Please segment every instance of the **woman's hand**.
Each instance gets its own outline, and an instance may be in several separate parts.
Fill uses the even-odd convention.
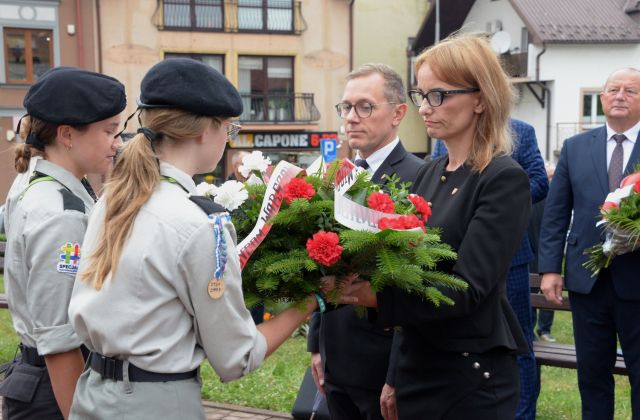
[[[333,275],[325,276],[320,279],[322,285],[320,291],[323,296],[327,298],[328,302],[335,304],[352,304],[357,303],[356,298],[348,295],[348,293],[351,289],[353,284],[359,280],[358,274],[350,273],[344,276],[337,277]]]
[[[357,280],[346,283],[341,287],[342,293],[341,300],[348,303],[370,307],[377,307],[377,297],[375,293],[371,288],[370,282],[358,278]]]

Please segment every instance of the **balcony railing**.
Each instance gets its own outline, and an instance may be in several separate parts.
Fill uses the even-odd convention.
[[[582,132],[601,126],[605,124],[604,117],[603,117],[602,121],[584,122],[564,122],[556,123],[556,139],[554,152],[559,155],[561,149],[566,139]]]
[[[502,62],[505,70],[509,76],[513,78],[520,77],[527,77],[528,57],[528,53],[521,53],[511,54],[507,53],[501,55]]]
[[[231,0],[162,0],[162,18],[158,24],[159,28],[165,30],[192,31],[247,32],[292,34],[301,34],[307,27],[301,12],[301,2],[289,0]]]
[[[266,95],[258,94],[241,94],[244,106],[244,110],[239,119],[244,123],[310,123],[320,120],[320,113],[314,103],[314,94],[310,93],[296,93],[294,94],[270,94]]]

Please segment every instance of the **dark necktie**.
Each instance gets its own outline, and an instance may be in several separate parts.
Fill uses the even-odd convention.
[[[365,159],[356,159],[354,163],[355,163],[355,165],[362,168],[366,170],[367,169],[369,168],[369,165]]]
[[[611,137],[616,141],[616,145],[613,151],[611,159],[609,165],[608,175],[609,185],[609,192],[613,191],[618,188],[622,179],[623,171],[623,166],[624,156],[622,143],[627,137],[623,134],[616,134]]]
[[[611,160],[609,163],[609,191],[613,191],[620,186],[620,181],[622,181],[622,165],[624,161],[624,151],[622,148],[622,142],[628,138],[623,134],[614,134],[613,138],[616,142],[616,146],[613,150],[613,154],[611,156]]]

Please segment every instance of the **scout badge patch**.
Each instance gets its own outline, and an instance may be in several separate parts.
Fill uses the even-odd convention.
[[[71,242],[67,242],[59,249],[63,252],[59,256],[59,260],[57,264],[57,271],[63,273],[75,274],[77,273],[81,255],[79,243],[72,244]]]

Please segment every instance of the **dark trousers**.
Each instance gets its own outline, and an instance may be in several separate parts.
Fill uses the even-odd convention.
[[[536,406],[539,393],[540,384],[536,364],[535,356],[533,352],[533,331],[530,292],[529,265],[525,264],[521,264],[511,267],[507,277],[506,291],[509,303],[517,317],[522,330],[526,338],[529,349],[527,353],[518,356],[517,361],[519,369],[520,381],[520,399],[517,410],[516,420],[535,420],[536,416]]]
[[[631,386],[631,400],[633,419],[640,419],[640,301],[623,300],[616,295],[608,270],[603,270],[590,293],[584,294],[569,292],[573,315],[573,325],[578,368],[578,382],[582,403],[582,419],[587,420],[602,420],[613,419],[614,409],[614,381],[612,371],[616,360],[617,338],[619,338],[628,372]]]
[[[332,420],[383,420],[379,402],[381,390],[371,390],[355,387],[341,386],[325,381],[325,390],[327,403],[330,415]]]
[[[535,327],[537,322],[537,328],[535,328],[536,334],[540,336],[545,333],[550,334],[553,322],[554,316],[554,311],[545,309],[536,310],[535,308],[532,308],[532,327]]]
[[[432,420],[514,420],[519,400],[519,373],[516,357],[505,349],[499,349],[487,353],[479,354],[464,354],[431,350],[422,352],[422,357],[415,363],[400,357],[396,374],[396,391],[399,420],[427,419]]]
[[[265,308],[263,304],[259,304],[250,309],[250,312],[255,324],[258,325],[262,323],[264,318]]]
[[[47,368],[43,366],[32,366],[18,360],[8,371],[5,379],[0,386],[0,393],[3,397],[2,420],[24,420],[41,419],[62,420],[63,418],[55,398]]]

